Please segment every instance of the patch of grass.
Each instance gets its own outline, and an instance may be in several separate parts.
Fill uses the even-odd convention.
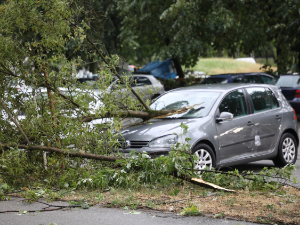
[[[186,207],[180,212],[180,215],[187,216],[201,216],[205,213],[199,211],[197,207],[193,205],[190,205]]]
[[[192,68],[185,68],[187,69],[191,69],[195,71],[202,71],[209,75],[228,73],[237,73],[256,72],[263,72],[260,68],[264,65],[263,64],[257,63],[255,64],[241,61],[237,61],[231,58],[201,58],[196,65]],[[274,66],[273,70],[278,70]]]
[[[220,213],[216,214],[215,213],[214,218],[221,218],[219,219],[224,218],[225,214],[224,212]]]

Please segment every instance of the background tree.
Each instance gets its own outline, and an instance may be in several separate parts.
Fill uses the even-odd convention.
[[[184,65],[191,66],[195,64],[207,46],[211,46],[221,54],[222,50],[226,50],[231,57],[236,57],[239,52],[254,56],[255,52],[261,52],[262,49],[269,49],[270,45],[276,47],[276,53],[275,57],[278,65],[278,73],[286,73],[289,69],[290,71],[298,56],[299,45],[297,39],[299,27],[299,1],[295,0],[291,1],[250,1],[246,0],[240,1],[228,1],[220,0],[214,1],[194,0],[190,1],[182,0],[158,2],[141,0],[137,1],[130,0],[128,1],[120,1],[119,8],[123,17],[121,33],[120,37],[125,42],[135,41],[139,46],[139,52],[145,52],[149,57],[154,56],[164,58],[175,58]]]

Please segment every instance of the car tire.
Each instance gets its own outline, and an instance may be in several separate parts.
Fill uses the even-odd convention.
[[[282,167],[288,164],[295,164],[295,163],[297,159],[297,143],[294,136],[292,134],[288,133],[284,133],[281,138],[278,147],[278,152],[276,158],[273,159],[274,164],[279,167]]]
[[[199,144],[198,144],[193,148],[192,153],[196,155],[197,157],[197,161],[194,162],[194,169],[201,170],[206,169],[204,168],[209,167],[209,169],[215,168],[216,166],[216,162],[215,155],[211,147],[206,144],[202,143],[201,143]]]

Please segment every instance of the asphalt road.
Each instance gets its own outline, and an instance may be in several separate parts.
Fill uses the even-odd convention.
[[[196,224],[215,225],[250,225],[254,223],[240,221],[220,219],[199,216],[189,217],[180,216],[173,213],[163,213],[156,211],[143,211],[137,210],[135,211],[141,214],[132,214],[130,210],[126,210],[111,208],[104,208],[97,206],[95,206],[88,209],[68,209],[44,212],[38,212],[22,214],[18,212],[4,213],[0,214],[0,225],[44,225],[48,225],[52,223],[59,225],[94,225],[98,224],[105,225],[119,225],[117,224],[126,225],[172,225],[177,224],[192,225]],[[41,202],[36,202],[31,204],[25,203],[19,198],[14,198],[10,201],[0,202],[0,211],[17,210],[21,212],[32,210],[40,210],[49,206]],[[61,206],[67,206],[69,203],[61,202],[51,202],[50,205]],[[50,207],[49,209],[55,209],[55,207]]]

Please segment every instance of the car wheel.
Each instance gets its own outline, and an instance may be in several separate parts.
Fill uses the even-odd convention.
[[[278,148],[278,152],[277,156],[273,161],[276,166],[284,166],[288,164],[293,164],[296,162],[297,156],[297,144],[293,135],[289,133],[284,133],[286,134],[283,134],[280,140]]]
[[[210,169],[215,168],[216,164],[215,155],[213,151],[210,146],[207,145],[202,143],[203,144],[199,144],[194,147],[192,152],[196,155],[197,159],[194,163],[194,169],[201,170],[205,169],[207,167]]]

